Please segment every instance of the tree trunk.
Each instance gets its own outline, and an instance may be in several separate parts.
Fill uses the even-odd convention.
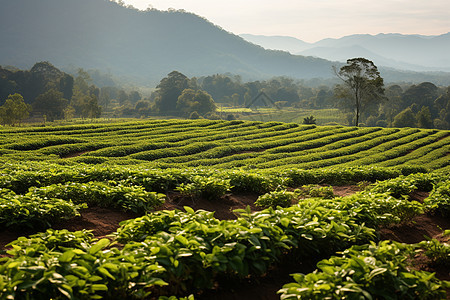
[[[355,126],[358,127],[359,123],[360,107],[360,101],[359,96],[358,89],[356,89],[355,94],[355,98],[356,104],[355,102],[356,111],[355,122]]]

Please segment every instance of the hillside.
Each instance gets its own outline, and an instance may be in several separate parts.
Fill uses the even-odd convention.
[[[228,72],[241,75],[249,79],[285,75],[299,78],[332,77],[331,62],[321,59],[291,55],[285,52],[264,50],[262,47],[251,44],[196,15],[184,12],[166,12],[154,10],[144,12],[124,7],[112,2],[103,0],[28,0],[6,1],[2,0],[0,14],[0,37],[2,41],[0,60],[0,65],[11,65],[21,68],[29,68],[37,61],[49,61],[59,68],[71,66],[100,70],[133,79],[141,83],[154,84],[173,70],[178,70],[189,77]]]
[[[241,34],[240,36],[249,41],[268,49],[284,50],[294,54],[318,57],[334,61],[339,61],[344,62],[350,57],[365,57],[374,61],[378,67],[379,66],[395,68],[403,70],[421,71],[450,71],[450,61],[448,55],[450,48],[450,33],[437,36],[410,35],[394,34],[381,34],[375,35],[363,34],[351,35],[336,39],[329,38],[318,41],[314,43],[307,43],[303,41],[292,37],[268,36]]]
[[[311,169],[335,166],[343,167],[362,166],[393,167],[423,167],[429,170],[449,170],[450,132],[442,130],[430,130],[411,128],[386,128],[372,127],[366,128],[330,126],[300,125],[293,123],[241,121],[185,120],[152,120],[143,122],[101,124],[19,129],[0,129],[3,136],[0,161],[5,163],[19,158],[24,161],[35,160],[56,162],[64,164],[124,164],[141,165],[158,168],[180,168],[208,166],[223,169],[228,169],[241,167],[263,169],[297,168]]]

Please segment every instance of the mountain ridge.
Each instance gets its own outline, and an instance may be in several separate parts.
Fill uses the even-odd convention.
[[[73,65],[85,68],[95,68],[110,71],[119,75],[134,75],[136,79],[140,78],[155,83],[174,69],[192,76],[227,72],[238,74],[248,78],[254,77],[258,78],[285,75],[299,78],[320,77],[331,77],[331,62],[321,59],[301,57],[278,51],[268,51],[220,28],[208,21],[194,14],[176,11],[168,12],[155,10],[141,11],[124,7],[110,1],[96,0],[17,0],[3,3],[0,14],[0,36],[4,42],[0,50],[0,64],[17,66],[23,68],[29,67],[38,61],[49,61],[58,66]],[[23,20],[19,26],[16,20]]]
[[[2,9],[0,13],[0,65],[10,65],[25,69],[40,61],[48,61],[63,70],[69,67],[95,69],[124,78],[136,84],[154,86],[171,71],[176,70],[189,77],[228,73],[239,75],[245,80],[258,80],[278,76],[284,76],[300,79],[322,78],[326,79],[335,78],[331,67],[341,65],[337,62],[310,56],[293,55],[285,51],[267,50],[225,30],[205,19],[194,14],[181,11],[138,10],[122,6],[108,0],[18,0],[12,1],[0,0]],[[391,70],[391,78],[400,81],[406,78],[404,73]],[[430,77],[426,74],[418,76],[420,82]],[[417,78],[411,74],[406,74],[411,78]]]
[[[374,61],[377,65],[394,68],[419,72],[426,71],[450,71],[450,59],[447,54],[450,52],[450,32],[439,35],[420,35],[418,34],[408,35],[397,33],[380,33],[376,35],[364,34],[358,34],[350,35],[339,38],[326,38],[313,43],[308,43],[296,38],[287,36],[268,36],[245,34],[239,35],[249,41],[268,49],[275,49],[288,51],[294,54],[318,57],[334,61],[345,62],[346,58],[360,56],[366,57]],[[356,54],[349,51],[345,52],[345,49],[354,49],[355,46],[361,47],[361,54]],[[288,40],[291,47],[286,44]],[[339,51],[340,55],[336,55]]]

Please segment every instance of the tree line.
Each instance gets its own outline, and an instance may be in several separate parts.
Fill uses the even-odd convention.
[[[289,107],[305,109],[339,108],[346,116],[342,123],[359,126],[402,127],[412,127],[450,129],[450,87],[437,86],[432,83],[409,84],[405,83],[385,85],[381,76],[373,62],[363,58],[355,58],[347,61],[347,65],[335,70],[337,77],[341,79],[340,84],[312,84],[286,77],[277,77],[266,80],[243,82],[240,76],[225,74],[219,74],[189,78],[178,71],[173,71],[163,78],[153,91],[144,97],[136,90],[125,90],[116,86],[96,87],[88,72],[79,69],[75,77],[59,70],[47,62],[36,63],[29,71],[13,70],[0,68],[0,121],[4,124],[16,124],[17,120],[11,121],[12,112],[20,106],[25,113],[19,114],[22,119],[31,111],[36,115],[45,116],[47,120],[68,119],[75,117],[88,118],[98,117],[102,114],[111,117],[145,117],[158,115],[191,118],[218,118],[216,111],[218,106],[244,107],[272,105],[278,108]],[[267,103],[254,103],[261,91],[274,101]],[[11,101],[19,97],[14,94],[19,94],[27,106],[19,105],[15,108],[11,108]]]
[[[98,118],[101,114],[101,107],[98,103],[99,95],[99,89],[94,85],[90,84],[90,78],[88,74],[80,69],[76,78],[59,70],[48,62],[41,62],[35,64],[29,71],[15,70],[9,70],[0,67],[0,105],[0,117],[3,124],[13,125],[27,117],[32,110],[34,116],[39,116],[45,120],[52,121],[58,119],[78,117],[87,118]]]

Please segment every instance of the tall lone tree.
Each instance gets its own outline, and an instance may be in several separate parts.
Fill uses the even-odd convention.
[[[335,89],[336,96],[349,101],[349,107],[351,107],[355,114],[355,126],[358,126],[362,112],[368,107],[378,103],[385,98],[384,91],[384,82],[377,68],[372,61],[364,58],[353,58],[347,60],[347,64],[341,67],[338,72],[334,67],[335,74],[343,81],[343,85],[337,85]]]

